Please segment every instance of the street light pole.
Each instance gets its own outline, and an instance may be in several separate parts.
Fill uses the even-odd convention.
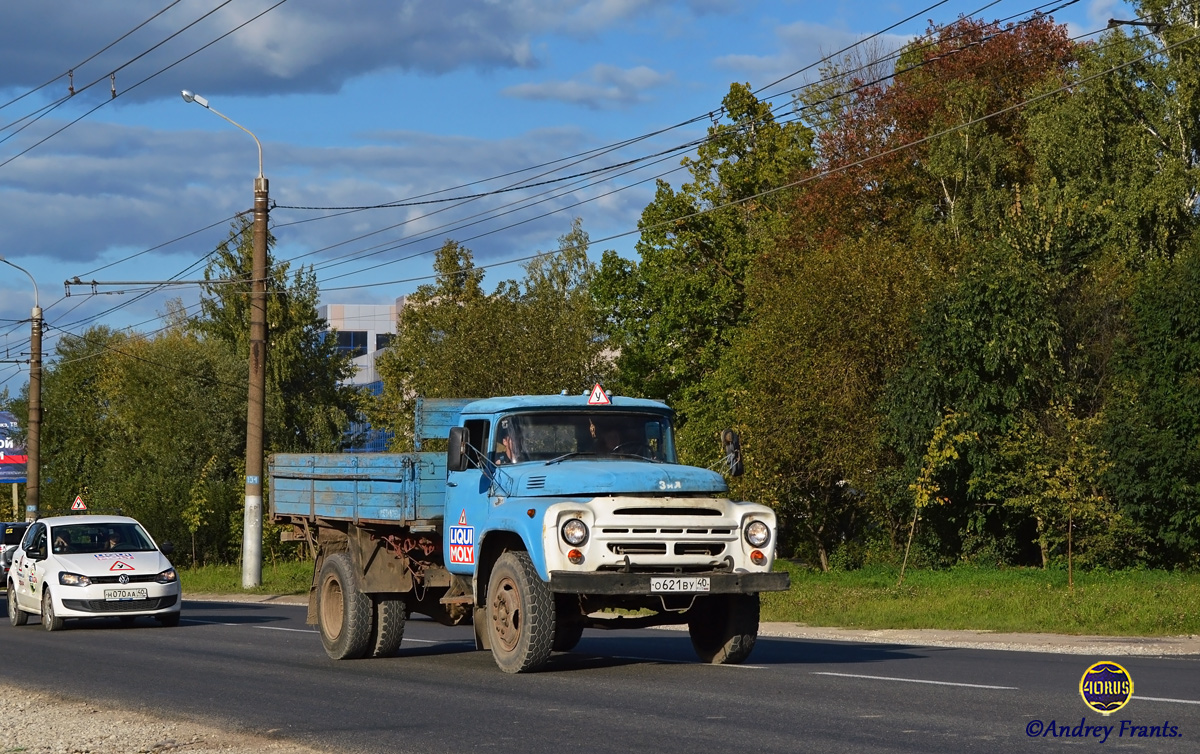
[[[40,307],[36,281],[28,271],[0,256],[0,261],[21,271],[29,277],[34,287],[35,298],[31,321],[31,329],[28,434],[26,442],[27,461],[26,478],[26,521],[31,522],[37,520],[39,513],[40,477],[40,428],[42,412],[41,405],[42,347],[42,311]]]
[[[266,294],[267,262],[267,231],[269,184],[263,173],[261,143],[252,132],[210,106],[206,99],[185,89],[181,93],[184,101],[199,104],[251,136],[258,147],[259,171],[254,183],[253,249],[250,312],[249,377],[246,440],[244,511],[244,525],[242,549],[242,585],[246,590],[261,585],[262,556],[263,462],[265,395],[265,364],[267,352]]]

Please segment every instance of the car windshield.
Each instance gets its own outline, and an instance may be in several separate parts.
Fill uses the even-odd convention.
[[[569,458],[598,456],[639,458],[654,462],[677,463],[669,416],[651,413],[604,411],[581,411],[577,412],[535,412],[505,416],[498,421],[492,459],[499,463],[527,461],[550,461]]]
[[[135,523],[116,522],[118,523],[85,523],[60,525],[53,528],[51,534],[54,552],[60,554],[78,554],[83,553],[152,551],[156,548],[141,526]]]

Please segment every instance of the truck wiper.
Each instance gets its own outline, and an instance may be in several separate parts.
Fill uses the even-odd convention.
[[[550,465],[575,457],[586,455],[596,455],[596,453],[589,451],[572,451],[546,461],[544,465]]]

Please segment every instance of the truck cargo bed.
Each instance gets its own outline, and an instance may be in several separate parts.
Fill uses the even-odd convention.
[[[415,453],[311,454],[276,454],[270,458],[270,503],[273,515],[353,521],[375,521],[404,524],[443,518],[447,458],[444,453],[419,452]]]

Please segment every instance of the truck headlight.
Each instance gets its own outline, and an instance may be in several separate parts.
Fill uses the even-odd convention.
[[[589,531],[587,525],[581,520],[576,518],[566,521],[561,528],[561,534],[564,541],[573,546],[577,547],[586,543],[589,537]]]
[[[91,582],[87,576],[66,572],[60,572],[59,577],[59,583],[62,585],[83,587],[90,586]]]
[[[765,546],[771,540],[771,532],[769,527],[761,521],[755,521],[749,522],[744,531],[745,541],[753,547],[760,548]]]

